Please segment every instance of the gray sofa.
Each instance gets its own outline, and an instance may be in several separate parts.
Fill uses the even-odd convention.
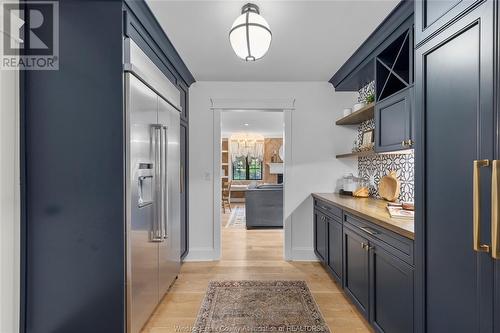
[[[283,227],[283,184],[272,184],[270,185],[260,185],[254,188],[248,188],[245,194],[246,224],[247,229],[258,227]]]

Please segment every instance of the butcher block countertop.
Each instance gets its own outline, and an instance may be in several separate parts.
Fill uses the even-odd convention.
[[[387,210],[387,202],[385,201],[373,198],[357,198],[341,195],[334,193],[312,193],[313,197],[335,205],[352,214],[396,233],[400,235],[413,240],[414,238],[414,221],[411,220],[391,218]]]

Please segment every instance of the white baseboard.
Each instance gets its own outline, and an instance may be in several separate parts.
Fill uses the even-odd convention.
[[[296,248],[292,248],[292,256],[291,261],[318,261],[318,259],[314,252],[314,248],[305,247],[301,247],[297,248],[296,246]]]
[[[187,256],[185,257],[184,262],[203,261],[212,261],[219,260],[219,259],[214,248],[212,247],[208,247],[206,248],[190,248]]]

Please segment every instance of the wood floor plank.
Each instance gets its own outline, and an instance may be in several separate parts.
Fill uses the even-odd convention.
[[[332,333],[364,333],[373,332],[366,321],[358,312],[352,303],[347,299],[338,286],[318,262],[288,262],[283,260],[283,230],[270,229],[258,230],[246,230],[242,228],[225,228],[230,216],[229,210],[226,214],[222,214],[222,256],[220,261],[214,262],[188,262],[183,264],[178,278],[160,304],[141,333],[175,333],[190,332],[193,326],[208,285],[210,280],[305,280],[320,310]]]

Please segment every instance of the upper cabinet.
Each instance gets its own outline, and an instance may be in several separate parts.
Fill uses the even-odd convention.
[[[412,35],[407,33],[413,29],[413,16],[414,10],[413,1],[402,0],[395,8],[363,43],[351,56],[332,77],[329,81],[335,88],[336,91],[357,91],[367,84],[375,80],[375,72],[374,68],[378,64],[377,57],[381,55],[381,65],[386,64],[389,71],[394,63],[395,58],[388,58],[382,53],[390,48],[397,48],[395,54],[392,55],[392,51],[388,51],[392,56],[396,56],[403,43],[406,43],[408,47],[412,45]],[[406,54],[406,49],[403,48],[400,60],[405,59],[409,59],[410,54]],[[399,73],[398,66],[406,66],[399,61],[396,65],[396,72]],[[403,77],[407,74],[412,75],[411,73],[406,73]]]
[[[412,118],[413,112],[413,97],[412,99],[413,88],[410,86],[391,96],[377,103],[375,107],[375,152],[382,152],[395,151],[405,149],[409,149],[413,147],[414,135],[412,128],[413,123]]]
[[[413,148],[414,137],[413,108],[414,54],[414,15],[413,1],[402,0],[396,7],[359,48],[334,75],[330,81],[334,86],[336,91],[357,91],[368,84],[374,81],[374,88],[375,102],[363,109],[336,121],[336,125],[349,125],[359,123],[369,117],[375,120],[375,152],[394,152]]]
[[[414,139],[412,128],[413,126],[412,116],[413,100],[412,96],[413,90],[412,86],[413,82],[413,29],[409,28],[401,34],[397,34],[392,42],[376,56],[375,75],[375,88],[376,102],[374,111],[375,125],[375,152],[386,152],[412,148]]]
[[[415,44],[418,45],[427,39],[436,34],[454,22],[464,13],[473,6],[484,1],[480,0],[417,0],[415,3]]]
[[[376,100],[380,101],[408,87],[413,82],[413,56],[412,29],[408,29],[401,34],[397,35],[396,39],[391,43],[376,56],[375,68],[376,74],[375,78],[376,88]]]

